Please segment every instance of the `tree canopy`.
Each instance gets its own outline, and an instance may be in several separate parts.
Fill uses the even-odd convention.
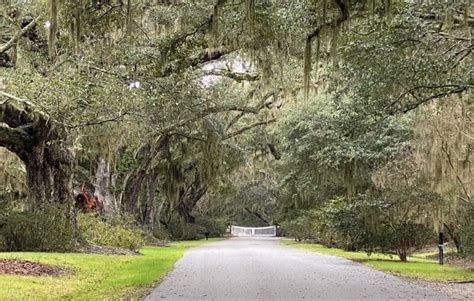
[[[6,200],[11,192],[35,210],[50,202],[65,204],[74,224],[74,197],[87,191],[102,203],[104,216],[110,216],[118,212],[131,214],[138,224],[150,231],[161,229],[184,236],[215,224],[283,224],[341,198],[370,202],[384,199],[387,204],[427,200],[412,193],[434,193],[452,209],[438,209],[431,225],[445,224],[454,239],[459,239],[463,209],[472,205],[473,184],[472,146],[473,28],[472,4],[468,1],[440,2],[393,0],[242,0],[185,0],[13,1],[0,3],[0,146],[8,150],[3,157],[17,156],[13,164],[0,157],[4,185],[9,187],[1,197]],[[406,205],[416,213],[429,211],[428,207]]]

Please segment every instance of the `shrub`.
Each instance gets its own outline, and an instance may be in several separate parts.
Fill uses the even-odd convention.
[[[12,251],[65,251],[69,250],[73,247],[72,240],[72,229],[71,224],[65,213],[66,209],[60,206],[52,205],[47,205],[43,210],[27,211],[4,211],[0,213],[0,238],[1,244],[5,250]]]
[[[319,218],[316,228],[319,237],[329,237],[330,243],[349,250],[364,250],[368,252],[378,251],[396,253],[402,261],[406,261],[408,256],[415,251],[421,249],[435,236],[429,225],[431,221],[430,214],[433,214],[441,203],[440,199],[437,195],[416,189],[400,191],[386,190],[374,196],[361,196],[355,199],[339,199],[328,202],[318,213]]]
[[[208,230],[210,237],[219,237],[225,235],[227,227],[227,224],[226,219],[215,218],[204,216],[200,216],[196,218],[196,224],[202,227],[205,233]]]
[[[170,237],[175,240],[196,240],[205,238],[205,233],[208,232],[210,237],[218,237],[225,234],[227,226],[226,219],[216,218],[205,216],[197,216],[194,223],[186,223],[180,216],[176,215],[171,218],[171,220],[167,226],[167,230],[161,227],[155,227],[154,232],[154,236],[158,238],[168,240]]]
[[[168,241],[171,240],[171,236],[167,229],[164,227],[160,225],[155,225],[155,226],[152,233],[153,235],[156,239]]]
[[[361,207],[361,203],[356,201],[339,198],[329,201],[317,214],[317,223],[315,227],[320,242],[330,246],[336,246],[348,250],[355,250],[363,248],[366,240],[369,239],[369,233],[366,232],[365,217],[362,213]]]
[[[169,229],[170,233],[174,239],[181,240],[192,240],[203,239],[205,236],[206,228],[200,225],[196,224],[187,223],[183,221],[178,217],[178,218],[173,219],[169,225]]]
[[[461,233],[462,249],[465,254],[474,257],[474,203],[469,204],[465,213],[463,222],[461,225]]]
[[[102,245],[118,247],[134,250],[141,248],[144,244],[144,234],[142,230],[136,227],[131,217],[124,215],[116,215],[108,221],[105,220],[92,213],[84,214],[80,213],[77,218],[78,230],[81,240],[91,243]]]
[[[295,240],[300,241],[310,239],[315,239],[316,237],[314,229],[315,223],[315,218],[313,212],[305,212],[299,216],[295,219],[288,221],[282,222],[281,226],[284,236],[295,238]]]
[[[407,257],[415,251],[422,249],[433,237],[433,231],[425,225],[408,221],[394,226],[393,228],[388,225],[383,225],[381,233],[385,239],[379,240],[381,247],[386,249],[395,251],[399,257],[401,261],[407,261]]]

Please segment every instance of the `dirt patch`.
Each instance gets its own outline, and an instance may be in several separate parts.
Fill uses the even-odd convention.
[[[165,240],[161,240],[151,236],[148,236],[146,239],[146,244],[149,245],[154,246],[158,246],[162,247],[167,246],[170,242]]]
[[[455,254],[446,254],[445,259],[445,263],[448,264],[457,266],[462,267],[468,269],[473,269],[474,271],[474,258],[467,257],[461,256],[457,254],[453,253]],[[436,253],[435,255],[431,255],[426,257],[427,259],[438,260],[438,256]]]
[[[35,276],[58,276],[66,274],[72,270],[66,268],[29,261],[25,260],[11,259],[0,259],[0,274],[20,275]]]
[[[123,248],[107,246],[103,246],[92,244],[88,244],[86,245],[81,245],[76,248],[75,251],[79,253],[93,254],[114,255],[143,255],[137,251],[132,250]]]
[[[430,288],[450,296],[458,300],[474,300],[474,282],[437,282],[431,281],[415,280],[419,285]]]

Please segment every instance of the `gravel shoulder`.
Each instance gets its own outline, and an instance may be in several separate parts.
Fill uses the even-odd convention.
[[[378,271],[346,259],[324,254],[315,253],[281,245],[273,238],[232,238],[227,240],[206,244],[189,250],[183,257],[145,300],[311,300],[453,300],[448,295],[410,280],[401,278]]]
[[[474,300],[474,283],[470,282],[469,283],[455,282],[443,282],[431,281],[415,280],[415,283],[426,288],[432,289],[444,294],[451,296],[456,300]]]

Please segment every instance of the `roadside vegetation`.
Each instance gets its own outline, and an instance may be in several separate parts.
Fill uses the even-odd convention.
[[[353,0],[196,0],[93,0],[0,1],[0,251],[70,252],[83,245],[99,245],[136,250],[153,241],[189,240],[223,236],[229,225],[254,226],[278,225],[280,234],[350,251],[391,254],[411,265],[412,255],[427,245],[449,242],[461,257],[474,257],[474,149],[473,54],[474,6],[471,1]],[[151,255],[118,260],[116,264],[151,259],[154,249],[143,249]],[[177,249],[157,270],[164,271],[182,249]],[[44,254],[45,260],[61,260],[62,255]],[[75,279],[84,284],[89,282],[81,272]],[[72,260],[85,255],[63,255]],[[71,291],[81,289],[71,280]]]
[[[199,241],[184,241],[173,243],[165,247],[145,246],[140,251],[141,255],[109,255],[66,253],[25,252],[6,252],[0,253],[0,258],[20,259],[61,266],[70,269],[67,274],[59,276],[36,276],[0,275],[0,300],[47,300],[51,299],[84,300],[115,300],[131,296],[138,298],[150,290],[152,285],[167,273],[184,253],[187,248],[200,245],[208,241],[203,240]]]
[[[396,255],[390,255],[378,253],[369,253],[362,251],[347,251],[342,249],[326,247],[320,244],[310,243],[303,243],[292,240],[281,240],[280,243],[286,245],[310,251],[338,256],[357,261],[367,266],[401,276],[417,278],[424,280],[451,281],[474,281],[474,270],[450,265],[440,265],[434,260],[426,259],[426,256],[432,253],[426,253],[414,254],[408,258],[408,262],[401,262],[397,260]]]

